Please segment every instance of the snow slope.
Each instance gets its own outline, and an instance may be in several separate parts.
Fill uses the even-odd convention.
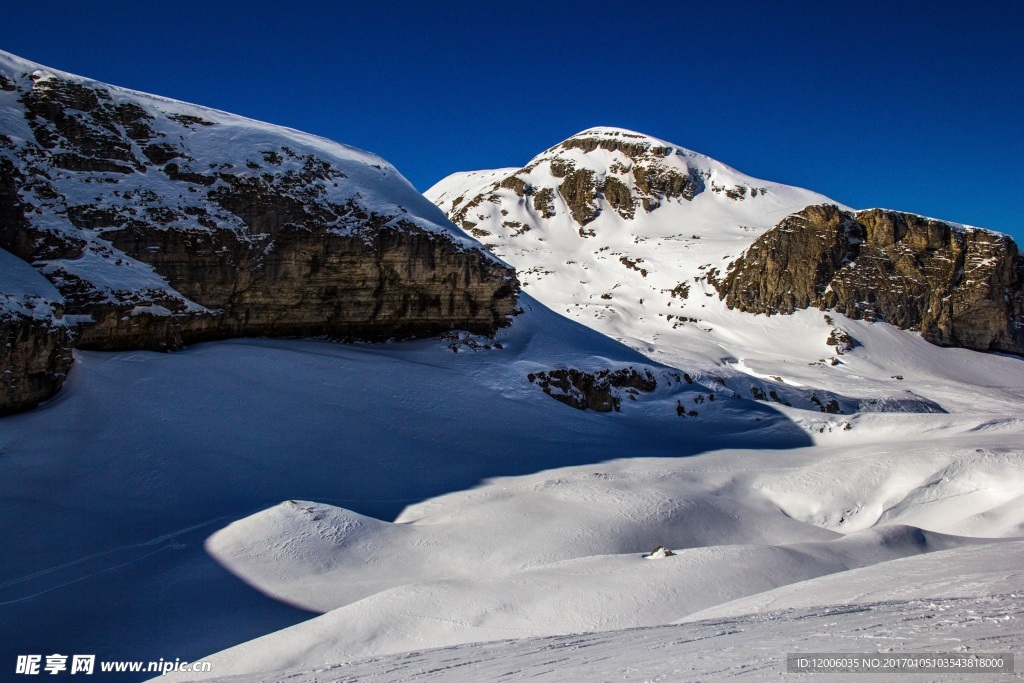
[[[77,364],[61,394],[33,412],[0,418],[0,445],[6,486],[0,500],[4,552],[0,558],[0,625],[4,659],[40,649],[96,654],[111,659],[194,658],[292,624],[312,615],[263,597],[226,572],[204,551],[203,540],[221,526],[289,499],[316,499],[390,521],[408,504],[473,487],[486,478],[533,473],[555,467],[605,461],[636,453],[669,457],[688,455],[726,444],[753,446],[766,437],[785,447],[809,443],[805,434],[784,417],[746,401],[720,402],[714,410],[734,416],[718,425],[678,419],[674,404],[707,389],[674,381],[665,369],[617,343],[554,314],[525,297],[525,313],[497,337],[503,348],[469,337],[404,343],[344,345],[319,341],[245,340],[197,345],[178,353],[126,352],[76,352]],[[548,397],[525,377],[530,371],[568,366],[589,369],[630,366],[650,369],[658,378],[659,388],[609,414],[577,411]]]
[[[308,155],[321,158],[344,175],[323,186],[323,201],[342,205],[355,198],[368,210],[384,215],[402,215],[423,229],[450,235],[468,245],[476,245],[459,231],[453,229],[391,164],[377,155],[315,135],[202,106],[108,84],[34,63],[0,50],[0,73],[39,84],[54,78],[105,91],[112,96],[114,105],[135,104],[153,118],[147,122],[161,137],[174,142],[185,141],[190,155],[186,160],[198,169],[208,167],[210,162],[230,164],[243,174],[248,162],[259,162],[261,169],[250,168],[253,177],[266,170],[259,150],[287,143],[297,153],[292,159],[282,158],[273,170],[282,174],[298,163],[295,159]],[[54,179],[70,204],[101,202],[100,208],[122,209],[133,192],[148,189],[181,206],[200,206],[201,196],[188,196],[170,179],[143,174],[112,176],[121,181],[116,188],[86,187],[73,174],[65,173]],[[34,136],[21,111],[16,91],[0,90],[0,114],[3,128],[15,143],[32,141]],[[235,217],[217,216],[218,228],[245,230]],[[48,203],[37,198],[32,204],[43,208]],[[49,216],[46,220],[59,221],[60,216]],[[177,124],[169,116],[186,122]],[[188,226],[192,230],[197,227],[192,221]],[[188,116],[199,120],[191,123]]]
[[[341,661],[328,665],[277,673],[208,678],[243,683],[278,681],[297,683],[354,681],[603,680],[718,680],[785,676],[787,653],[878,653],[889,655],[916,653],[1019,653],[1024,646],[1024,633],[1018,624],[1024,617],[1021,595],[1024,542],[1018,542],[975,545],[906,558],[800,583],[698,614],[677,625],[477,643],[368,659]],[[1013,680],[1014,674],[927,674],[927,681]],[[921,680],[922,674],[885,674],[885,680]],[[848,680],[851,676],[815,674],[813,680]],[[906,576],[929,577],[921,585],[907,584]]]
[[[17,315],[22,315],[32,318],[43,318],[57,324],[62,324],[54,307],[63,303],[63,298],[54,286],[27,263],[4,250],[0,248],[0,318]]]

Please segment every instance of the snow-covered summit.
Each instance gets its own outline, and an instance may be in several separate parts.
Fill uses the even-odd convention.
[[[517,269],[524,289],[553,309],[678,367],[703,367],[709,374],[725,378],[734,375],[737,359],[782,350],[781,344],[767,340],[760,323],[726,308],[706,276],[722,271],[755,240],[786,216],[809,205],[836,203],[812,191],[754,178],[727,165],[673,143],[624,129],[602,127],[587,129],[545,150],[521,168],[459,173],[443,180],[424,193],[457,223]],[[800,355],[810,362],[833,355],[825,342],[831,330],[820,318],[800,337],[808,340]],[[758,382],[759,394],[767,397],[773,388],[782,401],[787,389]],[[811,391],[800,402],[811,407]],[[751,396],[750,384],[744,382],[743,395]],[[823,404],[832,398],[818,395]]]
[[[454,174],[433,186],[425,194],[459,223],[471,229],[489,214],[485,202],[473,202],[480,193],[491,190],[486,199],[492,203],[498,198],[508,196],[501,190],[510,190],[521,198],[527,195],[533,198],[534,218],[553,219],[565,210],[578,224],[585,225],[602,213],[615,213],[627,220],[642,217],[674,201],[691,201],[706,190],[734,201],[762,199],[758,207],[762,213],[778,214],[780,209],[792,211],[813,203],[834,202],[819,194],[753,178],[709,157],[673,143],[630,130],[610,127],[595,127],[580,132],[541,153],[520,169],[503,169]]]

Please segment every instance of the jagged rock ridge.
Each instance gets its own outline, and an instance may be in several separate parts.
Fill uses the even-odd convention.
[[[239,336],[325,336],[372,339],[432,334],[453,329],[492,333],[514,310],[518,287],[514,271],[461,234],[390,165],[376,156],[309,135],[196,106],[126,90],[53,71],[0,52],[0,247],[31,263],[58,288],[79,348],[171,349],[193,341]]]
[[[938,345],[1024,354],[1024,258],[1010,236],[961,226],[906,213],[876,209],[850,213],[832,205],[816,205],[795,213],[755,240],[715,284],[729,307],[755,313],[787,313],[810,307],[835,310],[852,318],[885,321],[901,328],[919,330],[924,338]]]

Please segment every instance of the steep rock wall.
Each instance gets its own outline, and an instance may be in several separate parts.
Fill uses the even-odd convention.
[[[239,336],[324,336],[373,340],[431,335],[454,329],[490,334],[505,323],[515,308],[519,285],[513,270],[465,236],[386,162],[373,155],[306,134],[53,71],[0,52],[0,247],[31,264],[55,286],[70,325],[55,334],[53,345],[29,330],[37,322],[12,320],[4,333],[13,339],[37,339],[33,344],[16,344],[27,356],[8,359],[3,368],[25,379],[36,361],[73,339],[77,347],[103,349],[173,349],[190,342]]]
[[[1024,355],[1024,259],[1011,237],[980,229],[968,228],[911,214],[879,209],[848,213],[830,205],[819,205],[794,213],[757,239],[715,285],[728,306],[753,313],[787,313],[810,307],[835,310],[852,318],[884,321],[904,329],[919,330],[924,338],[938,345]]]

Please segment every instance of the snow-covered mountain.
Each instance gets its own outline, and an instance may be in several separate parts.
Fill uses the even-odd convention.
[[[742,396],[835,413],[882,409],[937,410],[935,399],[923,399],[915,382],[895,383],[892,377],[905,375],[902,356],[865,354],[889,367],[886,373],[850,372],[843,352],[872,338],[892,337],[916,348],[916,340],[884,325],[860,325],[846,319],[886,320],[905,328],[920,328],[933,341],[983,350],[1024,351],[1024,260],[1010,238],[983,230],[880,210],[856,213],[817,193],[752,178],[712,159],[665,141],[622,129],[594,128],[582,132],[534,157],[525,167],[452,174],[424,193],[455,221],[518,270],[524,289],[557,311],[670,364],[703,373],[711,382],[721,379]]]
[[[0,52],[0,247],[35,266],[60,292],[65,323],[79,348],[120,349],[171,349],[196,341],[239,336],[319,336],[373,339],[435,334],[452,328],[491,333],[514,309],[517,290],[514,272],[460,232],[389,164],[378,156],[307,134],[194,105],[116,87],[52,69]],[[12,328],[7,334],[29,354],[32,346],[47,346],[45,335],[31,345]],[[47,371],[55,391],[62,375],[59,363]],[[31,404],[33,393],[27,389],[25,398],[0,410]]]
[[[3,218],[0,260],[0,324],[25,327],[47,363],[51,383],[69,363],[67,341],[116,351],[77,348],[65,388],[38,409],[0,419],[3,530],[0,560],[0,660],[35,652],[97,653],[99,660],[211,659],[214,676],[249,680],[452,679],[526,674],[582,680],[627,675],[704,678],[779,670],[786,649],[821,650],[839,639],[852,650],[932,651],[1019,647],[1020,541],[1024,533],[1024,363],[1020,358],[933,345],[916,333],[858,316],[807,309],[769,317],[729,308],[715,285],[753,244],[794,213],[830,201],[812,192],[756,180],[701,155],[628,131],[594,128],[545,152],[523,169],[457,175],[428,192],[461,227],[454,226],[382,159],[301,133],[96,83],[1,55],[0,108]],[[322,340],[234,339],[191,344],[171,354],[151,350],[215,336],[327,333],[355,336],[428,335],[420,340],[343,343]],[[484,252],[460,227],[492,246],[501,259]],[[730,656],[699,660],[710,649]]]
[[[593,128],[572,137],[536,156],[525,167],[454,174],[425,192],[455,222],[518,268],[524,289],[556,310],[609,334],[658,353],[668,353],[680,345],[672,340],[706,336],[707,330],[733,320],[717,302],[717,292],[707,281],[708,272],[722,272],[759,236],[787,216],[810,205],[835,202],[817,193],[752,178],[705,156],[656,138],[616,128]]]

